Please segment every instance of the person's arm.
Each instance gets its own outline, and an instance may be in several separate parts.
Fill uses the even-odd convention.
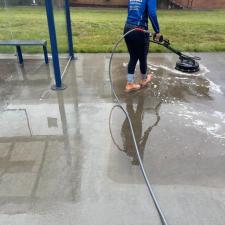
[[[157,0],[147,0],[148,4],[148,15],[150,20],[152,24],[152,26],[156,34],[160,33],[159,22],[158,24],[157,13]]]

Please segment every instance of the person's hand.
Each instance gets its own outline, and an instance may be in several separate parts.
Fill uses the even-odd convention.
[[[159,42],[163,42],[163,35],[160,33],[155,33],[154,38],[155,41]]]

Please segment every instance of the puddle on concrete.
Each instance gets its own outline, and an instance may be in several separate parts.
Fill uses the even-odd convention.
[[[29,93],[36,99],[38,94],[40,96],[40,100],[47,99],[51,93],[50,86],[52,79],[53,75],[53,71],[52,64],[46,65],[42,59],[26,59],[23,65],[19,65],[15,59],[14,60],[10,59],[11,60],[0,59],[0,66],[1,69],[0,74],[0,110],[2,111],[7,108],[7,106],[14,98],[18,97],[18,93],[24,97]],[[68,60],[63,58],[64,59],[60,59],[61,71],[64,68]],[[32,87],[32,91],[28,90]]]
[[[160,145],[160,141],[152,141],[150,137],[157,133],[161,139],[164,132],[159,131],[163,129],[166,130],[168,125],[172,123],[172,127],[181,131],[186,129],[189,132],[197,132],[199,136],[208,140],[215,138],[219,140],[221,149],[225,145],[224,141],[225,125],[223,112],[212,110],[210,104],[214,104],[214,99],[216,95],[224,95],[220,87],[211,81],[207,76],[210,71],[202,64],[200,72],[193,74],[186,74],[173,69],[174,63],[174,59],[159,58],[153,59],[154,62],[149,63],[149,72],[153,73],[154,79],[148,88],[129,94],[124,93],[124,87],[126,82],[125,77],[127,65],[121,58],[114,58],[113,80],[116,91],[118,94],[132,121],[136,138],[142,158],[148,164],[149,158],[144,159],[145,151],[150,156],[150,151],[157,151]],[[138,165],[135,149],[131,136],[127,120],[123,114],[116,109],[112,116],[111,127],[111,132],[114,144],[121,151],[125,153],[130,158],[131,164]],[[175,137],[165,132],[166,138],[169,146],[172,142],[175,146],[183,140],[179,137],[179,133]],[[189,148],[193,147],[192,152],[196,157],[198,149],[190,142],[185,146]],[[138,67],[137,65],[136,80],[138,81],[140,76]],[[195,139],[197,138],[189,134],[189,139]],[[168,149],[165,141],[164,143],[164,150]],[[205,143],[200,142],[204,149]],[[159,144],[158,148],[155,142]]]
[[[0,110],[2,111],[7,108],[7,106],[14,98],[18,97],[18,94],[22,95],[26,95],[29,88],[33,86],[32,92],[29,94],[35,96],[39,89],[41,85],[43,88],[47,87],[51,79],[51,68],[47,65],[41,60],[34,60],[26,59],[24,66],[19,65],[16,60],[5,60],[1,59],[0,62],[1,71],[0,72]]]
[[[172,68],[172,65],[168,65],[164,64],[167,66],[163,67],[149,66],[149,70],[154,76],[153,80],[149,86],[149,87],[141,91],[145,92],[144,96],[159,97],[165,102],[182,101],[187,101],[191,98],[195,97],[196,98],[202,98],[211,99],[212,85],[209,79],[205,75],[208,70],[203,67],[201,72],[196,74],[185,74],[178,71],[177,73],[173,69],[169,70],[164,68]],[[114,63],[113,76],[114,85],[117,93],[122,99],[125,95],[124,91],[124,87],[126,82],[125,78],[127,64],[121,63],[121,59],[116,58]],[[140,74],[137,68],[137,72],[136,79],[138,83]]]

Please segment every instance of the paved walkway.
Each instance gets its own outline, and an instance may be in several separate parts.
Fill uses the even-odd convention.
[[[133,149],[126,119],[120,111],[115,110],[110,125],[113,140],[109,131],[109,114],[113,104],[108,76],[109,54],[78,54],[78,60],[72,63],[63,81],[68,87],[65,91],[59,92],[48,91],[52,75],[52,68],[45,65],[42,59],[26,59],[24,67],[20,67],[14,59],[4,59],[0,55],[0,225],[161,225],[160,220],[145,186]],[[177,57],[170,54],[151,54],[149,61],[149,68],[154,74],[153,82],[149,87],[139,92],[128,95],[123,92],[127,62],[127,54],[117,54],[113,61],[113,81],[121,100],[131,116],[145,166],[169,225],[225,225],[225,219],[225,97],[225,53],[216,54],[198,54],[202,57],[200,73],[193,75],[185,75],[173,69]],[[61,60],[62,67],[66,65],[66,60]]]

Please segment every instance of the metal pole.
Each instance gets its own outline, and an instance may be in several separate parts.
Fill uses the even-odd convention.
[[[72,31],[71,22],[70,9],[69,0],[65,0],[65,8],[66,20],[67,30],[68,42],[68,46],[69,54],[72,59],[74,59],[73,43]]]
[[[47,16],[49,32],[50,39],[51,45],[52,55],[54,71],[55,81],[55,85],[52,86],[52,89],[55,90],[62,90],[66,88],[66,86],[62,84],[61,78],[61,74],[59,61],[58,52],[57,42],[54,17],[53,11],[52,0],[46,0],[45,3]]]

